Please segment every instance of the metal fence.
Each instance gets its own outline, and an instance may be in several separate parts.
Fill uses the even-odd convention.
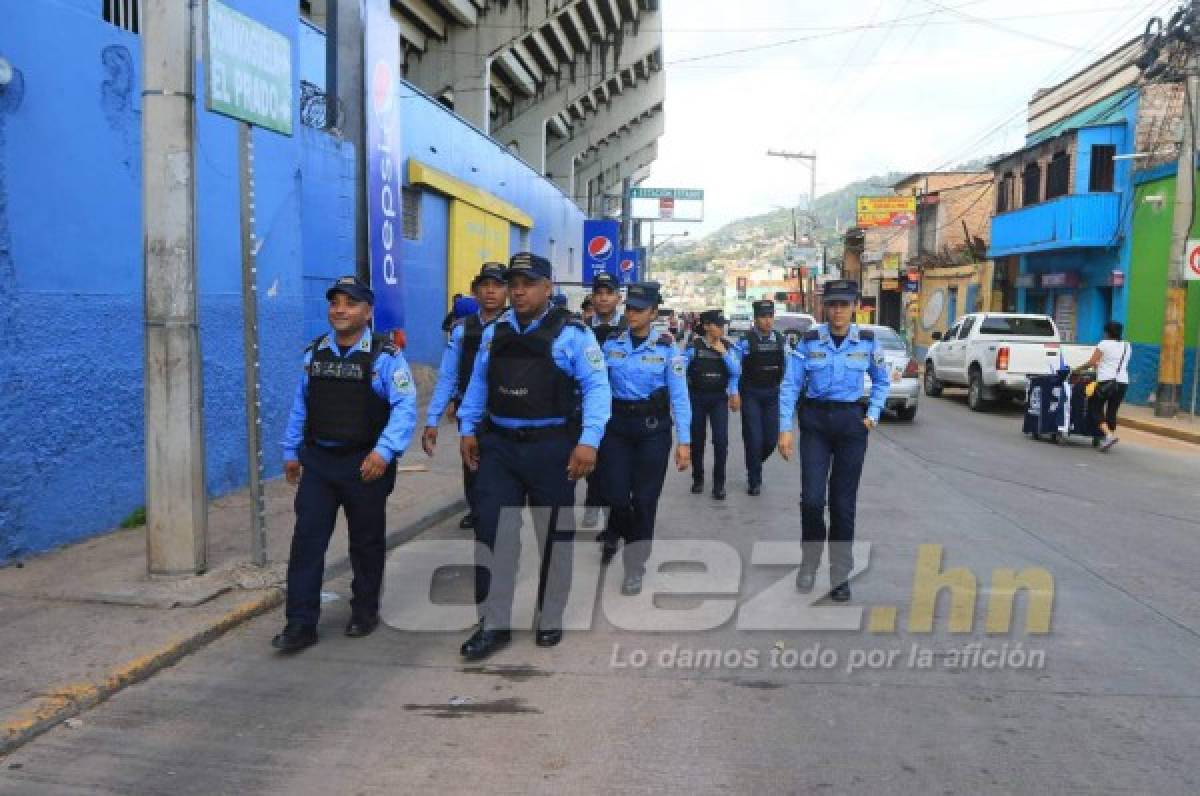
[[[120,28],[136,34],[140,32],[142,0],[104,0],[103,9],[104,20]]]

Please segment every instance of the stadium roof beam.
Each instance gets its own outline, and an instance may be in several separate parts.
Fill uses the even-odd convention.
[[[512,50],[506,50],[497,56],[494,61],[496,67],[512,85],[514,89],[528,96],[535,94],[537,90],[537,82],[519,61]]]
[[[467,0],[436,0],[439,6],[455,21],[461,25],[468,27],[476,25],[478,21],[478,9]]]
[[[444,40],[447,34],[446,20],[424,0],[392,0],[393,4],[397,6],[421,27],[436,38]]]

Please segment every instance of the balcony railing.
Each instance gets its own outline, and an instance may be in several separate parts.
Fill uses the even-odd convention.
[[[1120,221],[1120,193],[1089,193],[1071,195],[995,216],[992,221],[989,257],[998,257],[1074,248],[1108,247],[1117,245]]]

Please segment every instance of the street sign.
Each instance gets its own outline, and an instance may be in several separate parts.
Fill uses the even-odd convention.
[[[662,220],[695,222],[702,221],[704,217],[704,191],[695,189],[649,188],[635,188],[630,191],[630,201],[632,218],[638,220]]]
[[[585,220],[583,228],[583,282],[589,286],[597,274],[606,272],[619,279],[617,271],[619,248],[617,242],[619,234],[619,223],[615,220]]]
[[[1185,279],[1189,281],[1200,280],[1200,240],[1190,239],[1187,242],[1187,253],[1185,273]]]
[[[368,242],[371,283],[375,295],[374,318],[376,331],[385,332],[403,329],[405,324],[403,280],[400,265],[401,168],[400,71],[399,31],[391,12],[388,0],[369,0],[366,5],[365,30],[365,62],[367,201]]]
[[[232,9],[217,0],[208,0],[205,44],[205,74],[206,106],[208,110],[286,135],[292,135],[293,101],[292,53],[289,38]]]

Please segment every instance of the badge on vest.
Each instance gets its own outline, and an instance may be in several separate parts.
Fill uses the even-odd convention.
[[[823,351],[812,351],[807,354],[807,358],[815,360],[823,360],[827,358],[827,352]]]
[[[855,351],[849,353],[847,358],[853,360],[863,360],[868,359],[869,353],[864,351]]]

